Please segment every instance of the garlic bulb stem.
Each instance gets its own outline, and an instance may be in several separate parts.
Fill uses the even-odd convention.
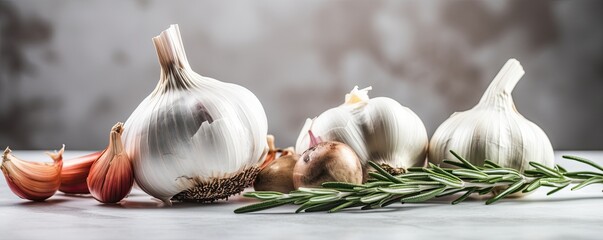
[[[188,73],[182,70],[190,68],[180,35],[179,29],[177,25],[171,25],[171,27],[152,39],[157,53],[161,68],[161,73],[160,80],[154,92],[164,92],[171,89],[185,89],[193,86],[194,82],[190,81],[189,77],[185,76],[176,76],[179,75],[185,75]]]
[[[520,63],[515,59],[511,59],[507,61],[503,67],[496,76],[483,95],[478,104],[478,106],[487,105],[497,104],[501,107],[508,107],[513,106],[513,103],[511,94],[514,88],[519,81],[525,73]]]

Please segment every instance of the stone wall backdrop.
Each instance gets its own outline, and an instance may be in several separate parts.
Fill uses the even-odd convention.
[[[173,23],[179,23],[191,66],[200,74],[247,87],[262,101],[269,119],[269,132],[275,134],[279,146],[293,145],[305,118],[315,116],[328,108],[342,103],[344,96],[355,84],[361,87],[372,86],[371,96],[388,96],[413,109],[423,119],[430,135],[452,112],[469,109],[477,102],[487,85],[508,58],[514,57],[522,62],[527,73],[513,92],[517,108],[526,117],[541,126],[548,134],[556,149],[582,149],[603,150],[603,71],[603,1],[521,1],[405,1],[315,0],[293,1],[274,0],[184,1],[52,0],[0,0],[0,145],[20,149],[56,149],[64,142],[69,149],[93,150],[106,147],[109,128],[117,121],[124,121],[138,104],[155,86],[159,77],[159,67],[151,39]]]

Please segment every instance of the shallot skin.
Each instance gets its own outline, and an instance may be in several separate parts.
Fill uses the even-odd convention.
[[[361,161],[355,152],[347,145],[340,142],[328,141],[326,142],[321,142],[305,151],[300,157],[295,166],[293,172],[293,177],[294,187],[297,189],[301,187],[318,187],[325,182],[344,182],[356,184],[361,184],[363,179],[363,171]]]

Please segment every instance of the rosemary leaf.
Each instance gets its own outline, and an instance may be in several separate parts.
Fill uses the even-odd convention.
[[[452,171],[452,173],[461,177],[473,178],[478,179],[484,179],[489,177],[488,175],[480,171],[473,170],[469,169],[456,169]]]
[[[240,214],[241,213],[245,213],[259,211],[276,207],[289,204],[290,203],[294,201],[296,199],[288,199],[286,200],[277,199],[273,200],[270,200],[242,207],[234,210],[234,213]]]
[[[333,188],[344,189],[348,189],[352,190],[356,187],[364,187],[364,186],[356,184],[349,183],[343,182],[326,182],[321,184],[321,186],[324,188]]]
[[[423,172],[412,172],[410,173],[405,174],[398,176],[398,177],[402,179],[417,179],[419,180],[424,179],[428,179],[429,173]]]
[[[308,200],[308,202],[315,203],[319,203],[332,202],[332,201],[340,199],[341,197],[337,195],[321,195],[319,196],[313,197]]]
[[[350,207],[356,204],[358,202],[356,201],[348,201],[344,203],[339,205],[338,206],[333,208],[328,211],[328,213],[334,213],[346,208]]]
[[[603,171],[603,167],[592,161],[585,158],[583,158],[575,156],[567,155],[565,155],[562,157],[566,159],[578,161],[589,165],[593,167],[599,169],[597,170]]]
[[[423,202],[425,201],[433,198],[444,191],[446,188],[447,187],[443,187],[435,189],[416,195],[402,198],[401,201],[404,202],[408,203],[419,202]]]
[[[379,166],[380,165],[374,162],[370,161],[369,160],[368,164],[372,167],[382,175],[392,182],[397,183],[401,183],[403,182],[399,179],[398,179],[389,173]]]
[[[299,213],[304,211],[309,208],[319,205],[320,203],[307,202],[302,204],[301,205],[300,207],[296,209],[295,213]]]
[[[467,168],[478,171],[481,170],[476,167],[476,166],[472,164],[468,161],[462,157],[457,154],[457,153],[452,150],[449,151],[457,158],[457,159],[463,163],[466,167]]]
[[[462,180],[456,176],[441,168],[431,163],[429,163],[432,169],[437,172],[441,174],[442,175],[449,177],[449,178],[459,182],[462,182]]]
[[[243,195],[244,197],[260,199],[261,200],[268,200],[277,199],[283,196],[284,194],[279,192],[265,191],[257,191],[259,192],[254,192],[246,193]]]
[[[521,175],[517,170],[508,168],[497,168],[495,169],[486,169],[482,171],[482,172],[486,174],[497,175],[514,175],[519,176]]]
[[[339,200],[341,201],[331,202],[321,204],[308,208],[303,211],[307,212],[322,212],[327,211],[335,207],[344,203],[345,203],[345,200]]]
[[[455,194],[461,192],[466,191],[466,189],[461,188],[459,189],[450,189],[446,190],[435,197],[441,197]]]
[[[571,177],[584,177],[588,178],[596,176],[600,176],[603,177],[603,173],[590,172],[586,171],[579,171],[577,172],[568,172],[564,173],[564,176]]]
[[[392,182],[386,181],[376,181],[378,182],[373,182],[365,184],[364,187],[365,188],[359,188],[359,190],[364,189],[378,187],[383,186],[387,186],[392,184]]]
[[[473,193],[477,190],[474,188],[469,188],[465,194],[463,194],[463,195],[452,202],[452,205],[455,205],[463,201]]]
[[[562,177],[562,175],[554,170],[548,167],[536,162],[530,162],[529,165],[535,168],[546,175],[550,176],[551,177]]]
[[[551,195],[565,188],[567,185],[563,186],[562,186],[554,189],[548,192],[547,191],[547,196],[550,195]]]
[[[386,177],[378,173],[374,172],[369,172],[368,175],[373,178],[380,181],[388,181],[390,180]]]
[[[562,173],[567,173],[568,171],[560,165],[558,164],[556,164],[556,170],[557,170]]]
[[[454,188],[462,188],[463,186],[463,182],[461,181],[457,181],[440,174],[435,173],[429,176],[429,178],[433,180],[441,183]]]
[[[541,184],[540,180],[536,180],[534,181],[528,185],[528,187],[522,192],[527,193],[528,193],[533,191],[537,189],[541,186]]]
[[[502,168],[501,166],[490,160],[485,160],[484,166],[490,168]]]
[[[485,187],[487,188],[483,188],[479,190],[478,189],[478,194],[480,195],[484,195],[489,193],[495,188],[493,187]]]
[[[383,199],[391,195],[388,193],[374,193],[376,194],[369,195],[361,198],[360,201],[364,203],[372,203]]]
[[[464,169],[465,168],[466,168],[465,164],[462,163],[457,161],[447,160],[449,159],[443,159],[445,160],[441,162],[448,164],[449,165],[450,165],[460,168]]]
[[[506,189],[501,193],[486,201],[486,205],[489,205],[505,197],[510,194],[516,190],[520,188],[524,185],[524,181],[522,180],[516,182],[508,188]]]
[[[603,183],[603,178],[599,177],[593,177],[591,178],[586,180],[577,185],[570,189],[572,190],[572,191],[581,189],[582,188],[595,183]]]
[[[341,192],[332,189],[322,188],[310,188],[300,187],[298,190],[298,191],[312,194],[337,194]]]
[[[421,191],[418,187],[400,187],[396,188],[390,187],[386,187],[388,188],[379,188],[379,192],[380,191],[384,193],[395,194],[406,194],[415,193]]]
[[[466,167],[463,163],[455,161],[449,160],[445,159],[447,160],[443,160],[444,163],[455,166],[461,168],[466,168]]]
[[[294,202],[293,203],[294,205],[298,205],[303,204],[309,200],[309,199],[313,197],[310,196],[306,196],[308,197],[302,197],[297,200]]]

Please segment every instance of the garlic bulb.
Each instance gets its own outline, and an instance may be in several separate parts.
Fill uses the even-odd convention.
[[[453,150],[473,163],[482,166],[486,158],[502,166],[516,169],[522,171],[530,168],[529,161],[535,161],[550,167],[554,166],[554,153],[550,141],[542,129],[519,114],[512,99],[511,92],[524,73],[523,68],[517,60],[511,58],[496,76],[477,105],[468,111],[455,113],[436,130],[430,142],[429,155],[429,161],[439,165],[444,159],[455,159],[448,150]]]
[[[426,157],[428,142],[426,130],[422,122],[416,114],[408,108],[402,106],[394,100],[386,97],[380,97],[369,99],[368,92],[372,87],[359,90],[357,86],[345,97],[345,103],[337,107],[327,110],[313,120],[307,119],[297,140],[296,147],[296,152],[301,155],[311,144],[312,138],[309,134],[309,130],[322,141],[338,141],[346,144],[354,150],[361,160],[362,165],[366,166],[369,160],[390,165],[391,167],[404,169],[414,166],[424,166]]]
[[[259,171],[257,165],[262,160],[266,150],[267,120],[262,106],[256,96],[244,87],[201,76],[192,70],[187,60],[177,24],[172,26],[153,39],[161,67],[160,81],[153,92],[142,101],[126,122],[122,138],[128,155],[132,160],[137,184],[143,191],[169,204],[171,199],[186,201],[212,201],[224,198],[240,192],[251,183]]]

